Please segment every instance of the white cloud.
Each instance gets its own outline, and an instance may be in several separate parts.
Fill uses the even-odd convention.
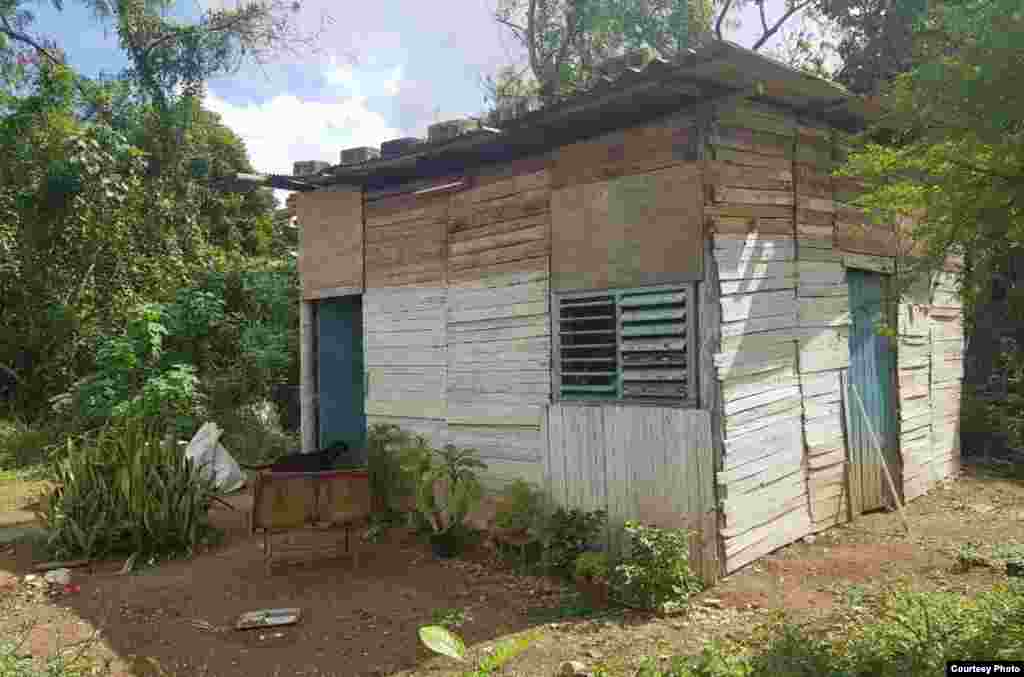
[[[205,105],[208,109],[221,115],[223,122],[243,139],[254,167],[259,172],[291,174],[294,161],[323,160],[337,165],[341,151],[344,147],[375,146],[386,140],[400,136],[399,131],[388,124],[384,117],[367,109],[363,98],[355,97],[340,99],[335,102],[306,101],[291,95],[279,95],[263,103],[250,105],[230,103],[211,92],[206,96]]]
[[[349,89],[353,95],[358,95],[359,91],[351,91],[358,86],[352,67],[347,64],[338,62],[336,59],[331,59],[331,64],[325,69],[324,73],[325,79],[330,86]]]
[[[396,96],[399,92],[401,88],[403,73],[403,67],[399,65],[392,69],[390,76],[384,81],[383,86],[384,93],[388,96]]]

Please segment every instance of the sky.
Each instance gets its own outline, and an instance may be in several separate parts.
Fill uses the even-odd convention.
[[[512,35],[492,19],[497,0],[445,0],[436,3],[407,0],[373,0],[353,3],[330,0],[305,0],[295,17],[302,32],[319,34],[315,49],[282,56],[267,64],[248,64],[235,73],[209,82],[205,106],[221,115],[224,122],[244,140],[256,171],[290,175],[294,161],[323,160],[337,165],[341,149],[359,146],[379,146],[380,142],[403,136],[425,137],[427,126],[437,121],[478,114],[485,109],[482,78],[505,65],[525,63],[524,53]],[[115,73],[126,65],[115,34],[93,18],[88,10],[73,2],[65,2],[62,12],[41,3],[36,11],[36,29],[56,39],[63,46],[70,62],[83,74]],[[752,6],[726,38],[749,47],[758,36],[759,21]],[[179,0],[172,13],[182,16],[196,16],[210,5],[238,0]],[[768,0],[768,18],[781,14],[784,0]]]

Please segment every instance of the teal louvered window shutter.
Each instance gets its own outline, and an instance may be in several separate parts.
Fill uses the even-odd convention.
[[[557,295],[554,300],[556,394],[563,400],[601,400],[675,403],[696,406],[696,381],[695,349],[696,315],[694,284]]]

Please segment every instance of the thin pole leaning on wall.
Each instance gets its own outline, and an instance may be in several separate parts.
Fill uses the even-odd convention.
[[[301,413],[300,422],[303,453],[310,453],[316,451],[315,372],[314,335],[315,330],[313,301],[302,300],[300,312],[300,367],[301,371],[300,380],[300,393]]]
[[[850,387],[857,402],[860,411],[874,446],[894,500],[896,503],[902,521],[908,536],[911,535],[911,530],[901,501],[897,492],[887,464],[880,444],[870,419],[867,414],[863,403],[856,385],[850,382]]]

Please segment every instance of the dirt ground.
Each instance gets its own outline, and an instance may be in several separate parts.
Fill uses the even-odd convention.
[[[101,641],[88,651],[97,661],[110,660],[114,674],[161,674],[142,658],[153,658],[167,675],[263,676],[286,675],[458,675],[454,661],[430,656],[418,643],[416,630],[443,610],[462,609],[466,621],[458,630],[478,655],[507,637],[528,635],[533,643],[506,666],[503,675],[552,675],[563,660],[578,660],[614,675],[630,675],[642,657],[696,652],[712,638],[742,638],[777,610],[830,627],[852,608],[863,607],[885,586],[901,582],[918,589],[942,589],[969,592],[987,588],[1006,575],[988,566],[958,571],[953,550],[970,540],[983,546],[1024,542],[1024,481],[996,478],[973,467],[960,480],[944,484],[905,508],[912,534],[906,536],[898,513],[875,513],[783,549],[733,575],[703,594],[690,614],[661,618],[637,612],[618,612],[585,619],[571,616],[572,593],[552,581],[518,576],[484,558],[482,550],[466,560],[439,562],[406,530],[391,530],[383,543],[363,545],[358,565],[350,559],[325,559],[278,568],[270,578],[265,573],[259,539],[246,534],[241,513],[218,508],[215,519],[229,531],[224,545],[191,561],[171,562],[126,576],[117,574],[118,563],[73,576],[81,590],[50,599],[24,584],[25,557],[0,545],[0,637],[32,621],[36,622],[27,644],[39,655],[98,632]],[[243,611],[282,606],[301,606],[304,616],[300,624],[274,632],[225,629]]]

